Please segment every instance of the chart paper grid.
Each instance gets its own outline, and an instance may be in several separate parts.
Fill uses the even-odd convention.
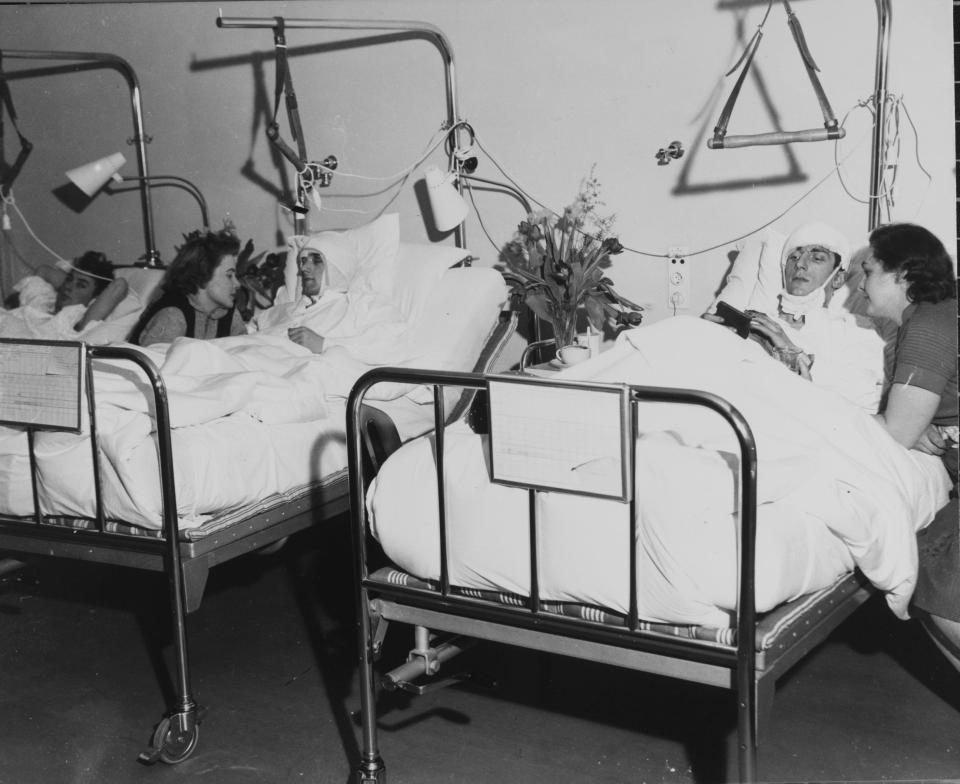
[[[630,453],[628,434],[628,389],[622,385],[550,384],[539,381],[490,378],[488,382],[489,395],[492,480],[497,483],[629,500]]]
[[[53,343],[49,342],[0,340],[0,422],[6,424],[47,429],[79,432],[81,424],[81,389],[83,374],[83,344],[76,342]]]

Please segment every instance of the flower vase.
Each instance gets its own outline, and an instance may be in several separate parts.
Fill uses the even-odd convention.
[[[560,355],[560,350],[566,346],[572,345],[576,342],[577,328],[577,323],[576,312],[560,316],[552,320],[552,325],[555,342],[556,353],[558,360]]]

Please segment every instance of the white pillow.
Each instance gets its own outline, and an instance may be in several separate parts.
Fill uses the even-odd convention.
[[[741,310],[751,309],[766,312],[776,311],[778,299],[782,286],[782,277],[780,264],[783,246],[786,236],[772,229],[768,229],[749,238],[738,253],[720,291],[709,310],[713,311],[717,301],[722,300]]]
[[[319,232],[308,235],[295,235],[288,238],[285,272],[285,293],[279,293],[275,302],[294,301],[300,296],[300,283],[297,267],[297,255],[303,246],[314,247],[323,252],[328,264],[328,286],[334,290],[343,291],[351,290],[379,292],[389,296],[392,290],[395,261],[399,246],[399,215],[392,213],[381,216],[370,223],[353,229]]]
[[[114,312],[116,314],[123,314],[126,308],[143,307],[153,301],[161,292],[160,286],[165,275],[165,269],[140,267],[124,267],[116,270],[115,274],[117,278],[122,278],[128,282],[128,297],[137,297],[128,304],[125,300],[120,302]]]
[[[144,307],[144,303],[136,290],[131,288],[128,291],[124,299],[120,301],[111,313],[107,316],[106,320],[118,320],[130,315],[134,315],[138,318]]]
[[[391,295],[392,301],[399,309],[408,323],[415,323],[419,321],[431,300],[438,284],[446,271],[470,255],[470,251],[454,246],[412,243],[401,243],[394,267],[394,280]]]

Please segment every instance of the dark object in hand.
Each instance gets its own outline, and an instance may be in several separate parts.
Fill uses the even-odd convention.
[[[715,315],[721,319],[722,324],[735,330],[741,337],[746,338],[750,335],[751,316],[733,307],[722,300],[717,303]]]

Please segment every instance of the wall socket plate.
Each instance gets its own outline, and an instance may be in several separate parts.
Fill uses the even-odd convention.
[[[690,282],[692,264],[685,258],[690,250],[681,246],[673,246],[668,249],[667,256],[667,306],[673,310],[689,309],[691,305],[691,287]]]

